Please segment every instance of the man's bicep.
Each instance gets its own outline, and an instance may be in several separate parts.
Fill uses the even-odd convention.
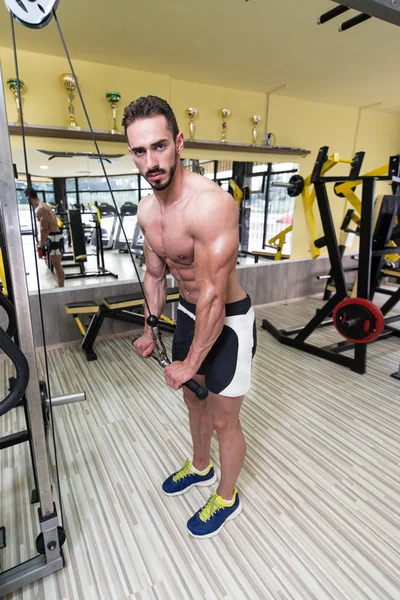
[[[208,230],[207,234],[202,237],[201,233],[195,241],[194,252],[195,256],[196,278],[200,288],[205,287],[213,290],[213,293],[221,294],[225,296],[229,276],[236,264],[238,251],[238,228],[237,223],[225,227],[220,231],[216,228],[214,232]],[[209,238],[211,233],[215,233],[213,237]]]
[[[163,258],[160,257],[151,247],[144,237],[143,243],[146,265],[146,272],[154,278],[159,279],[165,277],[167,270],[167,266]]]

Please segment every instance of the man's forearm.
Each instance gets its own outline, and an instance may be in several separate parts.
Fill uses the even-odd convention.
[[[223,297],[215,294],[212,298],[204,296],[200,296],[196,307],[196,311],[195,334],[189,352],[185,361],[195,371],[197,371],[221,333],[223,327],[225,316],[225,302]]]
[[[165,276],[161,278],[157,279],[153,277],[146,272],[144,280],[144,287],[146,298],[150,308],[151,314],[159,317],[162,312],[165,305],[167,294],[167,284]],[[144,312],[146,320],[149,315],[147,304],[145,303]],[[145,333],[150,333],[151,329],[145,321]]]
[[[43,247],[47,240],[49,231],[47,229],[41,228],[40,231],[40,246]]]

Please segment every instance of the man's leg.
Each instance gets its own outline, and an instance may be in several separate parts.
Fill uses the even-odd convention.
[[[219,442],[220,463],[221,469],[221,478],[217,493],[223,498],[228,501],[232,499],[235,486],[244,461],[246,450],[246,445],[240,422],[239,415],[243,397],[227,397],[209,393],[208,400],[208,404],[211,415],[212,428],[216,430]]]
[[[52,255],[51,258],[56,276],[57,281],[59,288],[64,287],[64,270],[62,266],[62,255]]]
[[[204,400],[198,400],[194,393],[183,386],[184,399],[189,411],[189,421],[193,444],[193,465],[197,470],[201,471],[207,468],[210,462],[210,450],[211,438],[213,433],[213,429],[209,407],[208,399]],[[197,374],[194,378],[200,385],[205,386],[205,377]]]

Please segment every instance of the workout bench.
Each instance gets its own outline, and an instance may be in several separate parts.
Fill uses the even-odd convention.
[[[125,322],[142,326],[144,325],[144,314],[135,312],[132,309],[144,310],[144,298],[140,292],[134,294],[110,297],[104,298],[103,303],[99,305],[93,301],[88,301],[69,303],[65,305],[65,312],[72,315],[83,337],[81,347],[85,350],[88,361],[97,360],[97,355],[93,348],[93,346],[102,326],[104,319],[109,318]],[[175,332],[175,324],[172,320],[161,314],[159,324],[159,328],[170,332]],[[179,297],[179,287],[168,289],[166,303],[172,303],[178,301]],[[80,314],[93,314],[87,329],[83,325],[79,315]]]

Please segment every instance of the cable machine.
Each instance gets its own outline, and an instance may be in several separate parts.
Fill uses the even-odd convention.
[[[35,544],[37,555],[22,563],[0,573],[0,598],[13,592],[63,568],[64,562],[62,547],[66,539],[64,528],[53,414],[53,406],[85,400],[84,392],[52,399],[45,335],[37,255],[34,238],[32,240],[38,288],[39,308],[42,330],[46,381],[40,381],[36,358],[22,241],[19,223],[18,202],[16,192],[2,75],[0,66],[0,175],[0,221],[1,275],[0,305],[5,311],[8,318],[7,331],[0,327],[0,348],[11,361],[15,368],[15,377],[10,378],[10,390],[6,397],[0,401],[0,417],[20,406],[24,408],[26,429],[0,438],[0,450],[29,441],[35,486],[32,496],[32,503],[38,503],[38,518],[40,531]],[[5,5],[9,8],[17,80],[20,81],[15,41],[14,18],[24,25],[35,28],[46,26],[53,16],[53,9],[59,2],[42,2],[40,6],[29,3],[29,11],[22,2],[7,0]],[[20,102],[21,123],[27,182],[31,186],[27,158],[22,107]],[[57,481],[53,480],[52,465],[48,452],[51,431]],[[0,529],[0,548],[7,549],[6,529],[3,525]],[[32,231],[35,224],[33,211],[31,211]],[[55,483],[58,489],[58,502],[55,501]]]
[[[33,334],[18,213],[18,206],[16,194],[4,94],[0,68],[0,179],[0,212],[3,217],[11,282],[14,290],[16,321],[19,345],[9,337],[12,321],[8,327],[8,333],[0,330],[0,346],[10,357],[18,370],[14,387],[1,406],[8,410],[14,407],[25,397],[28,419],[28,432],[32,442],[32,457],[37,485],[37,495],[40,505],[38,511],[41,532],[36,541],[38,556],[0,574],[0,598],[64,567],[64,560],[61,547],[65,540],[65,533],[60,524],[62,520],[62,508],[58,474],[57,455],[55,451],[59,498],[59,517],[54,499],[49,457],[47,453],[46,434],[46,410],[53,428],[53,443],[55,449],[54,421],[52,417],[52,405],[48,363],[46,348],[37,254],[33,242],[38,288],[39,305],[42,327],[46,376],[45,386],[39,382],[37,369]],[[28,164],[14,23],[14,19],[24,26],[39,30],[54,20],[64,49],[72,75],[77,83],[77,90],[113,203],[116,215],[141,288],[149,325],[156,345],[153,354],[160,366],[164,368],[170,363],[158,324],[159,318],[151,313],[148,302],[111,186],[69,53],[55,10],[60,0],[41,0],[40,4],[33,0],[28,3],[20,0],[4,0],[9,11],[13,44],[18,97],[20,108],[21,128],[27,184],[31,188],[31,181]],[[193,380],[184,383],[199,399],[205,399],[209,391]],[[83,394],[76,394],[53,400],[57,404],[85,399]],[[34,214],[31,210],[32,227],[34,224]]]

